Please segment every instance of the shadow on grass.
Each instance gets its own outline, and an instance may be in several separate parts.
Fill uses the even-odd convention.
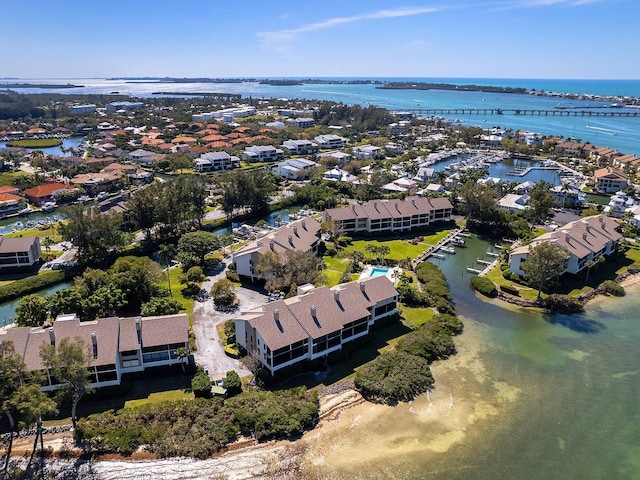
[[[563,314],[556,313],[554,314],[545,314],[544,317],[546,321],[553,325],[560,325],[571,330],[581,333],[588,334],[596,334],[605,330],[606,328],[605,324],[591,319],[588,319],[584,313]]]
[[[379,350],[387,346],[390,341],[413,331],[398,319],[393,323],[374,331],[370,336],[368,342],[355,348],[351,351],[343,351],[341,355],[329,360],[328,365],[315,370],[305,371],[271,386],[271,389],[282,389],[303,386],[311,388],[321,385],[330,385],[346,378],[355,373],[357,368],[373,360],[380,354]]]
[[[125,376],[120,386],[101,388],[94,393],[84,396],[78,405],[78,416],[82,417],[112,409],[122,409],[127,401],[148,398],[150,394],[174,390],[187,390],[191,388],[191,374],[183,373],[180,366],[160,367],[155,370],[148,370],[141,374],[130,374]],[[71,417],[70,405],[64,404],[61,408],[58,418]]]

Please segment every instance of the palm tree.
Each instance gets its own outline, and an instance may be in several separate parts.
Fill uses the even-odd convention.
[[[46,236],[43,240],[43,245],[44,245],[47,257],[49,257],[51,249],[51,247],[53,244],[54,243],[52,238],[50,236]]]
[[[159,249],[158,255],[162,265],[163,263],[167,272],[168,287],[171,297],[173,297],[170,281],[170,264],[172,260],[176,253],[176,249],[174,245],[170,244],[160,244]]]

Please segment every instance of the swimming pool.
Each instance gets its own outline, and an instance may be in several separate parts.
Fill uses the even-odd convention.
[[[386,268],[374,267],[369,275],[369,277],[386,276],[388,275],[390,269]]]

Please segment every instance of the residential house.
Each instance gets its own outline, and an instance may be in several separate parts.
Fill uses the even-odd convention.
[[[269,232],[264,236],[251,242],[233,253],[232,261],[235,265],[238,275],[250,278],[252,280],[262,278],[257,268],[261,254],[272,252],[282,255],[289,251],[307,252],[311,251],[316,252],[320,239],[320,223],[315,219],[308,217],[290,223],[276,230]]]
[[[113,102],[106,104],[106,108],[108,112],[113,112],[131,110],[135,110],[140,108],[144,106],[144,103],[142,102],[118,101],[120,102]]]
[[[614,193],[625,189],[628,184],[628,177],[621,172],[611,167],[604,167],[606,168],[599,169],[594,172],[595,185],[597,190],[604,193]]]
[[[314,161],[302,158],[292,158],[280,162],[271,169],[273,173],[292,180],[308,180],[311,171],[320,164]]]
[[[24,191],[23,194],[29,202],[37,206],[40,206],[45,203],[50,202],[55,202],[57,195],[61,193],[76,190],[75,187],[59,182],[53,182],[31,188]]]
[[[241,158],[248,162],[275,162],[284,159],[284,152],[282,150],[270,145],[261,145],[259,146],[252,146],[245,148],[245,151],[241,153]]]
[[[353,147],[352,152],[355,158],[361,160],[379,159],[384,158],[384,150],[380,147],[375,146],[371,145],[363,145],[361,146]]]
[[[404,147],[394,142],[388,142],[384,147],[384,152],[385,150],[386,154],[396,156],[401,155],[405,152]]]
[[[337,135],[333,134],[326,134],[322,135],[319,135],[314,138],[314,142],[318,145],[320,149],[325,150],[333,150],[340,149],[345,147],[347,143],[347,139]]]
[[[316,156],[318,160],[322,159],[326,159],[327,164],[334,164],[340,167],[342,167],[347,164],[351,156],[352,155],[339,151],[332,151],[330,152],[321,153]]]
[[[413,180],[422,184],[425,184],[436,176],[435,168],[425,166],[421,166],[416,174],[413,178]]]
[[[308,140],[301,139],[299,140],[287,140],[283,142],[282,147],[286,148],[290,153],[292,155],[307,155],[316,153],[319,149],[318,145]]]
[[[406,135],[410,131],[411,122],[407,120],[402,120],[397,122],[389,124],[388,127],[390,135]]]
[[[524,276],[522,265],[526,260],[532,247],[543,242],[548,242],[560,248],[569,254],[569,258],[562,273],[576,274],[589,266],[588,261],[597,261],[602,257],[608,256],[616,252],[619,243],[623,237],[616,229],[619,225],[617,220],[604,215],[595,215],[568,223],[560,229],[542,235],[533,240],[530,244],[516,248],[509,254],[509,265],[511,272]]]
[[[226,170],[240,167],[240,159],[236,156],[232,156],[225,152],[221,151],[222,152],[212,152],[206,153],[194,160],[194,169],[199,172],[205,172],[219,170]]]
[[[330,209],[324,211],[324,221],[333,221],[341,232],[370,232],[374,233],[383,232],[405,231],[425,227],[435,222],[451,220],[453,206],[447,198],[436,198],[408,197],[404,200],[376,200],[360,204],[353,204],[347,207]]]
[[[0,235],[0,271],[4,272],[7,271],[32,270],[40,263],[41,249],[40,241],[38,237],[22,237],[8,238]]]
[[[97,107],[95,104],[82,104],[80,105],[73,105],[69,107],[69,109],[70,113],[75,114],[82,114],[91,113],[96,111]]]
[[[287,126],[291,126],[299,128],[304,128],[302,129],[309,128],[315,126],[315,120],[312,118],[288,118],[285,122]]]
[[[100,172],[84,174],[79,174],[70,179],[70,183],[79,187],[82,187],[89,196],[94,196],[101,192],[107,192],[115,189],[120,188],[124,185],[124,181],[121,172]]]
[[[405,193],[409,195],[415,195],[417,191],[418,184],[413,180],[405,177],[401,177],[387,184],[382,187],[383,193],[389,193],[387,194],[398,193]]]
[[[0,331],[0,341],[12,341],[16,352],[22,356],[28,370],[44,372],[43,391],[52,391],[61,387],[44,364],[40,356],[40,347],[48,344],[55,345],[65,338],[73,339],[80,338],[90,349],[92,358],[89,365],[91,388],[120,385],[123,374],[143,371],[147,368],[183,364],[188,360],[177,352],[182,348],[188,351],[189,344],[188,339],[189,323],[187,314],[150,317],[137,317],[123,318],[113,317],[81,322],[76,314],[67,314],[58,316],[51,326],[34,328],[26,327],[11,328]]]
[[[323,177],[324,180],[339,181],[343,181],[351,183],[357,183],[358,179],[356,176],[351,174],[346,171],[341,169],[336,166],[328,171],[324,172]]]
[[[325,286],[309,290],[304,293],[291,298],[268,303],[259,308],[243,313],[240,319],[235,320],[236,336],[237,342],[257,359],[272,375],[283,368],[303,362],[326,358],[330,353],[341,350],[345,344],[368,334],[371,328],[376,322],[397,312],[398,294],[391,281],[383,275],[354,282],[345,283],[331,288]]]
[[[586,202],[586,193],[583,192],[578,188],[572,185],[566,184],[562,185],[558,185],[550,188],[550,191],[555,198],[557,203],[563,207],[578,207],[584,205]]]
[[[0,193],[0,218],[4,218],[8,216],[15,215],[17,214],[26,207],[26,200],[23,198],[17,195],[9,193]]]
[[[529,194],[525,193],[526,194],[508,194],[501,198],[497,203],[497,209],[507,211],[514,213],[521,212],[528,208]]]
[[[620,191],[612,195],[608,204],[604,209],[604,212],[612,216],[617,218],[621,218],[624,214],[635,206],[636,206],[636,202],[634,198],[627,195],[624,192]]]

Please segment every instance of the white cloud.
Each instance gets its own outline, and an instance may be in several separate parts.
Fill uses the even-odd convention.
[[[266,32],[261,32],[257,34],[263,41],[266,45],[277,46],[282,50],[282,44],[291,40],[301,34],[323,30],[341,25],[358,22],[366,20],[371,20],[412,16],[439,12],[445,8],[437,7],[405,7],[407,8],[388,9],[346,17],[338,17],[332,18],[319,22],[303,25],[297,28]]]

